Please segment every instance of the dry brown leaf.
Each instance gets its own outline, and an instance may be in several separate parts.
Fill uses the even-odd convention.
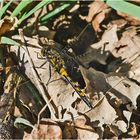
[[[62,114],[60,118],[64,119],[71,119],[71,116],[66,115],[67,111],[71,112],[74,118],[77,112],[77,111],[85,113],[89,118],[91,122],[95,121],[99,122],[98,126],[102,128],[102,124],[111,124],[119,117],[115,109],[110,100],[106,96],[101,103],[97,105],[94,109],[86,113],[87,109],[84,103],[80,102],[81,103],[76,102],[77,98],[78,97],[76,93],[72,95],[73,90],[70,85],[67,85],[65,81],[61,79],[59,75],[53,69],[51,74],[52,78],[51,80],[57,80],[48,85],[47,89],[52,100],[56,106],[57,109],[60,105],[63,108],[59,111]],[[131,81],[125,77],[117,73],[104,74],[104,73],[89,69],[86,71],[90,72],[89,77],[87,84],[91,84],[89,90],[92,90],[91,95],[95,92],[102,95],[107,91],[111,98],[116,98],[114,105],[118,108],[120,107],[120,104],[124,104],[132,101],[132,104],[136,105],[136,98],[138,97],[140,89],[136,83]],[[127,29],[127,33],[125,33],[121,36],[122,38],[118,41],[117,33],[118,29],[116,25],[114,25],[106,31],[102,37],[101,41],[92,45],[92,49],[96,49],[97,51],[93,53],[91,50],[90,60],[85,59],[86,62],[90,62],[93,57],[96,59],[100,59],[99,61],[105,64],[107,58],[103,56],[102,57],[102,53],[101,53],[105,45],[105,50],[107,50],[114,54],[117,57],[121,56],[123,58],[128,58],[129,62],[134,59],[129,60],[130,56],[139,50],[138,36],[134,37],[136,34],[136,29],[135,31]],[[47,63],[44,67],[43,65],[44,70],[42,69],[36,69],[38,70],[43,82],[47,83],[49,76],[49,69]],[[86,130],[81,130],[80,128],[76,128],[78,132],[78,138],[88,138],[84,135],[93,136],[93,135],[98,137],[98,134],[89,132]],[[35,49],[29,48],[31,55],[36,66],[42,65],[43,61],[41,60],[37,60],[35,53],[34,54]],[[82,120],[78,121],[77,126],[83,128],[92,129],[94,133],[94,129],[92,128]],[[71,131],[75,131],[75,135],[76,135],[76,131],[68,125],[65,131],[70,139],[72,136]],[[27,63],[26,68],[26,72],[28,72],[29,77],[33,78],[30,69],[29,65]],[[130,107],[127,112],[127,116],[125,116],[129,122],[131,111]],[[126,45],[126,43],[130,46],[127,48],[123,47],[119,49],[120,45]],[[123,121],[123,131],[125,131],[127,124]],[[75,100],[76,107],[71,106]],[[119,122],[116,122],[115,126],[119,126]],[[114,49],[117,48],[118,52]],[[137,45],[137,49],[134,49],[136,47]],[[100,50],[100,55],[98,54]],[[133,49],[133,51],[129,50]],[[127,106],[126,107],[128,110]],[[135,47],[134,46],[135,43]]]
[[[140,81],[140,70],[139,72],[140,62],[139,64],[140,60],[140,42],[139,31],[139,27],[131,26],[131,27],[124,29],[127,30],[123,32],[121,37],[119,41],[113,44],[113,46],[114,50],[112,50],[112,54],[116,57],[122,57],[120,58],[126,60],[122,62],[128,63],[126,64],[128,65],[122,64],[121,67],[121,71],[124,72],[128,73],[130,78],[137,79],[135,80]]]
[[[113,125],[117,126],[119,130],[121,130],[124,134],[127,130],[127,125],[124,121],[120,120],[120,121],[115,122]]]
[[[71,122],[66,122],[63,130],[63,138],[66,139],[77,139],[78,135],[77,131],[73,123]]]
[[[132,122],[131,124],[130,122],[129,130],[128,131],[128,135],[133,136],[133,137],[138,135],[137,132],[137,128],[136,124]]]
[[[129,2],[133,3],[135,2],[138,6],[140,4],[140,0],[132,0]]]
[[[92,22],[93,28],[94,26],[95,31],[100,31],[100,23],[104,20],[105,16],[105,14],[101,12],[101,13],[98,14]]]
[[[126,138],[131,138],[136,139],[134,138],[139,139],[139,133],[138,135],[139,132],[138,131],[137,124],[136,124],[132,122],[132,123],[129,124],[129,128],[128,128],[127,132],[123,133],[121,136],[121,137]]]
[[[106,139],[104,138],[108,139],[117,138],[121,133],[121,132],[118,128],[117,126],[105,124],[103,125],[104,129],[103,139]]]
[[[86,19],[88,22],[91,22],[94,16],[102,11],[108,7],[104,2],[97,0],[91,4],[90,7],[88,15]]]
[[[107,18],[109,13],[111,10],[112,9],[106,9],[104,10],[96,16],[92,22],[93,27],[95,30],[96,31],[101,31],[100,27],[100,23],[106,18]]]
[[[139,25],[140,25],[140,19],[136,17],[128,15],[128,14],[120,12],[117,12],[118,14],[119,15],[126,19],[131,25],[136,25],[134,26]]]
[[[94,61],[96,61],[103,65],[106,65],[106,61],[108,57],[114,48],[113,44],[114,45],[118,40],[117,31],[117,25],[112,25],[114,26],[111,26],[106,30],[102,36],[100,41],[96,43],[89,45],[92,46],[88,48],[85,54],[80,57],[78,57],[79,61],[85,66],[89,67],[89,64]]]
[[[118,28],[120,28],[124,27],[127,23],[128,22],[124,19],[118,19],[111,21],[112,24],[116,24]]]
[[[107,16],[111,9],[109,8],[108,10],[108,7],[104,2],[97,0],[91,4],[88,15],[86,19],[89,23],[90,22],[92,21],[93,29],[94,27],[95,31],[100,31],[100,24]]]
[[[81,118],[75,120],[75,127],[78,133],[78,139],[98,139],[99,137],[99,135],[95,132],[94,128],[93,128],[89,125],[86,124],[85,119],[79,119]]]
[[[97,115],[98,117],[104,116],[105,117],[107,115],[106,112],[102,112],[98,111],[102,108],[102,110],[108,109],[110,115],[116,110],[116,114],[112,114],[113,116],[108,120],[108,117],[105,121],[100,118],[98,118],[99,121],[100,119],[100,122],[104,122],[104,123],[108,121],[115,120],[117,117],[115,116],[117,115],[121,118],[118,118],[122,120],[124,119],[123,112],[123,108],[121,111],[121,107],[125,107],[127,111],[128,110],[126,118],[127,118],[126,122],[130,120],[129,114],[131,115],[132,110],[136,107],[136,100],[139,95],[140,87],[135,83],[131,81],[122,75],[120,75],[116,73],[105,74],[101,72],[95,70],[91,68],[90,67],[87,71],[85,68],[80,68],[85,80],[85,78],[89,80],[93,88],[96,92],[101,94],[101,92],[105,94],[107,92],[107,102],[105,97],[104,99],[100,105],[98,107],[94,108],[93,112],[92,111],[88,113],[88,115],[91,119],[94,111],[96,111],[96,115],[95,113],[94,116],[97,120]],[[113,100],[116,102],[112,103],[112,98],[116,98],[118,100]],[[118,108],[120,112],[120,114],[116,109]],[[97,112],[101,115],[98,116]],[[109,109],[109,107],[113,107],[111,110],[111,108]],[[109,94],[110,96],[110,98],[108,98]],[[104,107],[101,106],[104,104]],[[92,98],[92,94],[93,94],[92,92],[91,96]],[[125,112],[124,116],[126,114]]]
[[[0,35],[2,35],[7,32],[10,31],[10,30],[13,26],[15,22],[15,18],[10,18],[12,19],[7,18],[3,18],[5,19],[0,20]]]
[[[33,139],[62,139],[62,131],[56,122],[50,119],[45,119],[45,118],[41,120],[39,125],[35,125],[35,127],[38,129],[34,129],[31,134],[27,134],[23,136],[25,137],[23,138],[24,140]]]
[[[91,44],[91,47],[97,49],[103,48],[101,50],[105,49],[107,51],[113,52],[112,51],[114,48],[113,44],[114,46],[114,42],[115,44],[118,40],[117,31],[117,25],[115,25],[108,27],[108,28],[103,34],[100,41],[96,43],[95,42],[92,46]]]

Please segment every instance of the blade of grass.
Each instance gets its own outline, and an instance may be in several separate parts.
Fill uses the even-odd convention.
[[[7,9],[13,1],[14,0],[10,0],[5,6],[0,9],[0,19],[1,19],[3,15],[6,11]]]
[[[4,3],[4,0],[0,0],[0,8],[2,8]]]
[[[30,127],[34,128],[35,127],[31,124],[32,123],[27,120],[23,118],[19,117],[15,119],[14,124],[15,127],[18,128],[18,125],[23,124]]]
[[[31,15],[35,12],[41,8],[45,5],[47,5],[53,1],[54,0],[43,0],[30,11],[26,14],[23,15],[19,20],[19,24],[22,22]]]
[[[7,44],[11,45],[20,46],[20,44],[13,40],[7,37],[1,37],[0,40],[0,44]]]
[[[13,12],[12,11],[11,17],[17,16],[27,5],[33,1],[34,0],[22,0],[18,5]]]
[[[107,0],[106,2],[109,6],[118,11],[123,12],[135,17],[140,18],[140,7],[136,5],[135,5],[123,0]]]
[[[41,17],[40,18],[40,23],[43,24],[47,22],[48,20],[49,19],[55,15],[59,13],[71,5],[72,4],[68,3],[66,4],[65,4],[48,13],[44,15]]]

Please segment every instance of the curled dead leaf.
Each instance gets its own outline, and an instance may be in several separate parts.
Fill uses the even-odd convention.
[[[91,4],[90,7],[88,15],[86,19],[88,22],[91,22],[94,16],[102,11],[108,7],[105,3],[98,0],[97,0]]]
[[[0,21],[0,35],[2,35],[7,32],[10,31],[10,30],[13,26],[15,22],[15,18],[6,18],[8,17],[5,18],[1,20]]]
[[[96,16],[92,22],[92,26],[94,27],[95,31],[100,31],[100,24],[107,16],[108,18],[108,15],[111,10],[112,9],[104,9],[103,11]]]
[[[95,30],[96,31],[100,30],[100,24],[107,16],[111,9],[109,8],[108,10],[108,7],[104,2],[97,0],[93,2],[90,7],[88,15],[86,19],[88,22],[92,22],[93,27]]]
[[[131,25],[136,25],[134,26],[139,25],[140,25],[140,19],[136,17],[129,15],[125,13],[119,12],[117,12],[118,14],[119,15],[126,19]]]
[[[116,24],[118,28],[120,28],[124,27],[127,23],[128,22],[124,19],[116,19],[110,22],[113,24],[111,25]]]

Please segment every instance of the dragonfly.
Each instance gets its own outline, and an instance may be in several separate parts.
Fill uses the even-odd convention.
[[[71,47],[72,44],[67,46],[63,48],[57,47],[59,46],[54,45],[54,43],[49,43],[42,49],[42,53],[44,57],[45,56],[50,65],[54,68],[59,75],[61,75],[62,78],[72,86],[72,87],[79,96],[84,103],[90,108],[92,108],[92,105],[88,99],[85,92],[81,89],[80,85],[76,80],[75,82],[71,76],[72,76],[72,72],[74,73],[76,72],[81,75],[81,73],[79,69],[78,70],[78,65],[79,65],[78,61],[76,61],[75,57],[70,54],[72,53],[68,51]],[[86,25],[86,26],[75,40],[79,40],[78,39],[82,34],[86,28],[87,28],[89,24]],[[70,71],[69,69],[70,67]]]

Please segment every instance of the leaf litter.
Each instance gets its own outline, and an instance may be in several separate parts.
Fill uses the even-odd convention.
[[[27,47],[29,52],[29,56],[23,47],[16,48],[15,46],[10,46],[10,52],[14,52],[19,58],[19,65],[25,73],[28,80],[18,85],[19,87],[18,91],[19,95],[23,94],[26,102],[29,106],[24,105],[24,113],[22,108],[20,108],[20,113],[15,112],[15,117],[23,117],[28,120],[34,116],[35,121],[33,123],[35,129],[24,130],[24,135],[23,139],[63,139],[61,138],[70,139],[101,139],[124,138],[139,138],[139,133],[140,129],[139,118],[140,113],[139,108],[140,75],[139,68],[139,44],[140,39],[139,32],[140,27],[135,25],[135,19],[121,13],[116,13],[105,4],[95,0],[90,6],[86,20],[92,23],[85,31],[81,37],[79,42],[75,43],[72,47],[74,53],[76,57],[81,64],[79,68],[81,71],[85,84],[85,91],[89,99],[93,106],[93,109],[89,109],[74,91],[74,90],[54,69],[49,67],[49,63],[44,59],[40,59],[36,56],[40,53],[40,47],[47,44],[40,43],[40,37],[47,42],[48,40],[48,36],[53,36],[57,42],[55,45],[65,45],[67,39],[65,33],[69,33],[69,38],[77,34],[73,32],[73,26],[80,32],[83,28],[78,23],[68,26],[72,31],[65,32],[65,28],[62,28],[63,25],[59,25],[60,31],[59,29],[45,36],[43,32],[38,31],[39,33],[33,31],[35,35],[27,34],[23,31]],[[38,83],[40,83],[46,94],[45,101],[41,107],[35,106],[35,101],[28,90],[24,90],[24,83],[32,82],[39,91]],[[0,31],[2,35],[11,29],[11,22],[9,27],[4,30]],[[20,42],[20,36],[17,34],[11,37]],[[72,17],[72,20],[85,23],[82,19],[76,17],[76,19]],[[33,74],[32,67],[36,71],[38,81],[37,82]],[[51,109],[46,107],[43,109],[46,103],[52,105]],[[41,110],[41,120],[39,120],[37,124],[37,118]],[[6,84],[11,82],[6,78],[5,86],[12,87]],[[14,85],[15,93],[18,87]],[[5,93],[10,91],[5,87]],[[15,78],[13,73],[10,71],[12,77]],[[44,114],[49,114],[47,119]],[[55,118],[52,115],[52,107]],[[11,61],[9,66],[14,67],[11,63]],[[28,62],[33,61],[32,65]],[[40,29],[43,26],[38,25]],[[136,25],[140,25],[138,21]],[[11,79],[10,75],[6,75]],[[22,89],[19,88],[23,85]],[[64,38],[61,41],[60,38]],[[51,27],[50,29],[56,27]]]

